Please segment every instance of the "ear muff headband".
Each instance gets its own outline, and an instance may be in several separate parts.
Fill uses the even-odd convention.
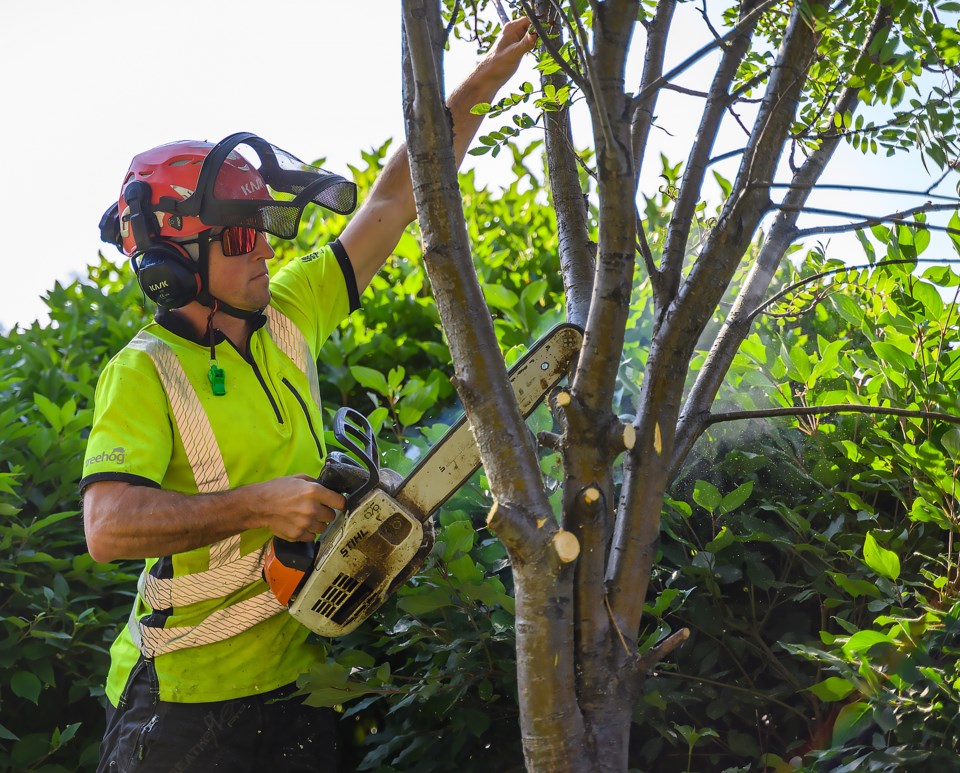
[[[179,308],[197,299],[202,287],[201,277],[196,264],[183,247],[169,240],[158,239],[157,225],[149,205],[151,192],[148,184],[141,181],[134,181],[125,188],[124,197],[129,207],[129,226],[132,230],[137,251],[131,259],[131,264],[140,285],[146,296],[163,308]]]

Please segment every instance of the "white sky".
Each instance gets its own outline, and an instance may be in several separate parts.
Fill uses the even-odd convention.
[[[360,153],[392,137],[397,145],[403,138],[401,95],[399,2],[383,0],[320,3],[291,0],[168,0],[161,4],[111,0],[51,0],[47,3],[5,2],[0,38],[0,69],[4,74],[0,143],[4,165],[0,199],[0,221],[7,246],[8,279],[0,284],[0,330],[47,317],[41,297],[57,282],[69,283],[97,260],[98,249],[121,264],[122,255],[99,241],[98,219],[118,193],[119,184],[133,154],[178,138],[216,141],[236,131],[252,131],[307,161],[325,156],[327,169],[348,173],[347,164],[360,164]],[[925,188],[929,184],[917,160],[876,159],[845,150],[831,172],[832,181]],[[683,129],[694,129],[699,101],[670,93],[661,99],[658,115]],[[479,56],[474,44],[455,40],[445,62],[448,91],[468,73]],[[690,52],[703,42],[703,25],[690,4],[684,4],[671,34]],[[467,157],[481,181],[496,184],[510,169],[504,153],[499,159]],[[822,205],[879,212],[909,205],[888,196],[885,204],[850,203],[849,193],[822,199]],[[686,159],[688,137],[655,132],[672,162]],[[537,78],[531,56],[510,85]],[[583,117],[575,125],[577,145],[591,141]],[[682,79],[689,87],[706,88],[693,70]],[[721,149],[738,146],[740,139],[730,135]],[[657,168],[652,168],[646,186],[656,186]],[[640,75],[637,67],[628,83],[635,85]]]

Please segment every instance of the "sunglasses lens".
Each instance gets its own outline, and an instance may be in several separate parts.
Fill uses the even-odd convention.
[[[221,241],[223,252],[225,256],[237,256],[249,253],[254,249],[257,237],[257,230],[253,228],[237,226],[232,226],[224,229],[221,236]]]

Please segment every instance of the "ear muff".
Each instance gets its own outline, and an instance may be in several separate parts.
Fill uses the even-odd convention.
[[[201,288],[201,279],[197,265],[182,248],[174,243],[161,241],[156,243],[141,254],[130,261],[144,294],[162,308],[179,308],[197,299]]]
[[[127,185],[123,194],[129,209],[127,217],[128,227],[132,229],[137,252],[131,259],[131,264],[141,287],[146,296],[163,308],[179,308],[198,298],[202,284],[197,265],[183,247],[171,241],[159,239],[157,224],[150,205],[151,191],[147,182],[135,181]],[[109,221],[110,212],[104,214],[104,220]],[[100,228],[103,235],[103,220]]]

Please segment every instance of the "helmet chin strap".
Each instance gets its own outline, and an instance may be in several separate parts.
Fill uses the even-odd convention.
[[[198,265],[201,282],[201,289],[197,296],[197,301],[212,310],[211,315],[217,311],[242,320],[249,320],[259,317],[264,309],[244,310],[234,307],[215,297],[208,291],[209,281],[209,231],[202,232],[198,241]]]

